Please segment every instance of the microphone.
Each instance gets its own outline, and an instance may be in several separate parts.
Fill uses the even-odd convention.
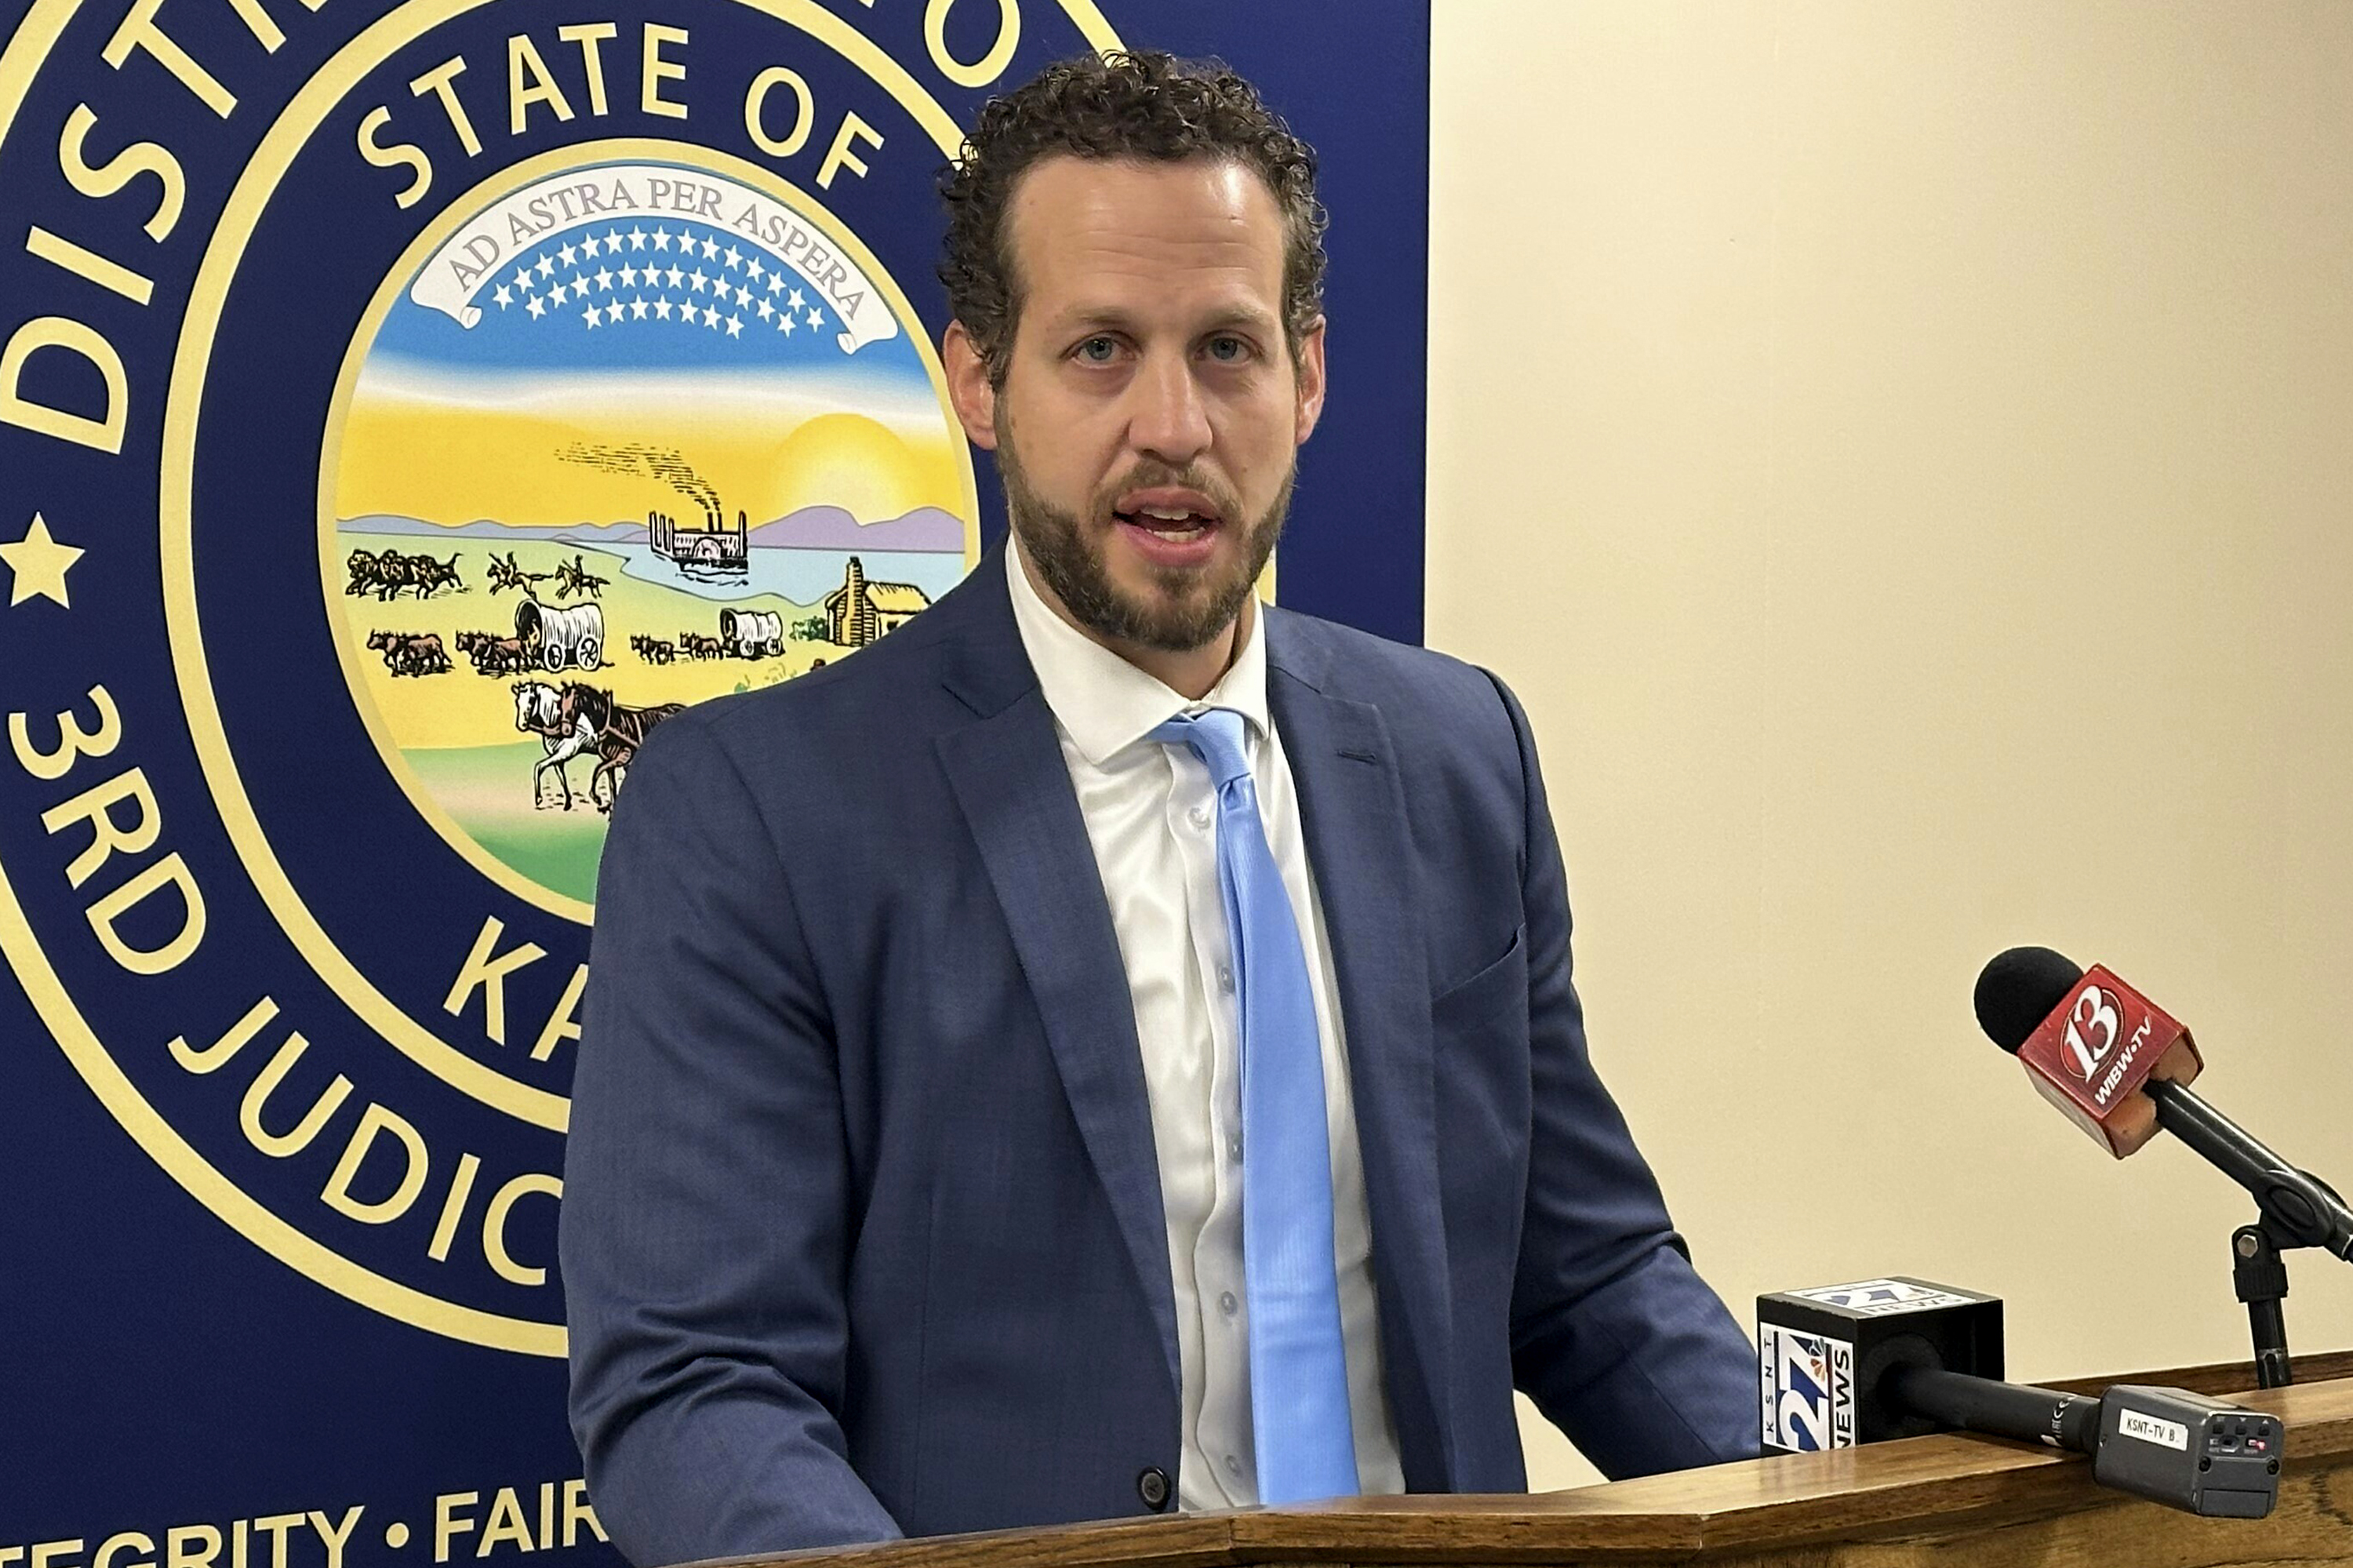
[[[1979,1024],[1997,1045],[2018,1057],[2037,1090],[2119,1159],[2137,1151],[2160,1128],[2171,1133],[2253,1194],[2280,1245],[2316,1247],[2353,1262],[2353,1213],[2327,1184],[2290,1164],[2188,1088],[2203,1062],[2187,1029],[2103,967],[2085,970],[2049,948],[2021,947],[2007,950],[1988,963],[1977,981],[1974,1002]]]
[[[2186,1029],[2103,968],[2087,972],[2062,955],[2044,948],[2014,948],[1992,959],[1978,977],[1974,1000],[1979,1025],[2001,1048],[2018,1057],[2038,1092],[2119,1159],[2137,1151],[2159,1129],[2158,1101],[2146,1088],[2153,1078],[2186,1086],[2202,1070],[2202,1058]]]
[[[2095,1398],[1980,1378],[1914,1364],[1893,1369],[1889,1393],[1895,1404],[1953,1427],[2049,1445],[2091,1457],[2095,1483],[2203,1517],[2264,1518],[2275,1503],[2284,1425],[2277,1417],[2182,1390],[2147,1385],[2112,1385]]]
[[[2206,1517],[2263,1518],[2274,1508],[2285,1432],[2280,1418],[2174,1388],[2116,1384],[2094,1398],[2004,1382],[2000,1299],[1905,1276],[1761,1296],[1757,1303],[1763,1448],[1768,1455],[1819,1451],[1956,1428],[2041,1443],[2088,1456],[2095,1483]]]

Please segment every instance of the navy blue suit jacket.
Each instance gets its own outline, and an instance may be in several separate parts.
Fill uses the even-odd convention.
[[[560,1248],[571,1330],[573,1419],[598,1514],[627,1555],[650,1564],[825,1543],[1146,1513],[1145,1471],[1178,1472],[1178,1346],[1146,1085],[1119,947],[1053,722],[1017,632],[997,555],[934,607],[854,658],[782,686],[697,705],[656,730],[633,768],[604,853],[567,1159]],[[1754,1353],[1718,1298],[1694,1275],[1651,1173],[1588,1062],[1570,969],[1566,881],[1525,715],[1500,683],[1462,662],[1279,609],[1265,611],[1271,706],[1290,758],[1334,953],[1363,1157],[1388,1393],[1410,1490],[1523,1489],[1514,1384],[1613,1476],[1691,1467],[1755,1453]]]

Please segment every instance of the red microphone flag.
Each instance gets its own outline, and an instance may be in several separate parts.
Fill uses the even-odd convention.
[[[2202,1058],[2186,1028],[2102,967],[2092,967],[2017,1053],[2036,1089],[2118,1159],[2135,1152],[2157,1133],[2156,1105],[2142,1087],[2153,1076],[2187,1086],[2202,1070]]]

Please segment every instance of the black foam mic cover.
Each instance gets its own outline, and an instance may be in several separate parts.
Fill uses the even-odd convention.
[[[1999,954],[1985,966],[1976,983],[1973,1001],[1980,1028],[2004,1051],[2015,1055],[2036,1029],[2057,1009],[2084,975],[2084,969],[2063,955],[2042,947],[2018,947]]]

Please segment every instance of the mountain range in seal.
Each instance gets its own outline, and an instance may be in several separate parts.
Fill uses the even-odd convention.
[[[962,519],[936,507],[921,507],[892,520],[861,524],[843,507],[814,504],[749,528],[747,538],[749,547],[888,552],[963,553],[966,528]],[[642,522],[583,523],[554,525],[508,524],[482,518],[459,524],[441,524],[399,515],[377,514],[338,521],[339,531],[435,537],[455,536],[506,540],[523,538],[588,545],[646,544],[649,532]]]

